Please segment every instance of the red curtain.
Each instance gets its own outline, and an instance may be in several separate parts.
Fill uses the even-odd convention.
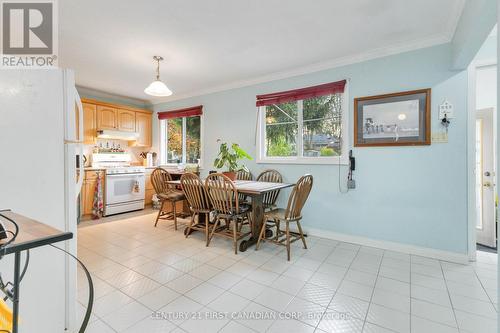
[[[346,80],[339,81],[316,86],[280,92],[261,95],[257,95],[256,107],[282,103],[295,101],[309,98],[333,94],[338,93],[343,93],[345,88]]]
[[[169,119],[182,117],[197,116],[201,115],[203,114],[202,109],[203,105],[199,105],[199,106],[190,107],[181,109],[168,111],[158,112],[158,119]]]

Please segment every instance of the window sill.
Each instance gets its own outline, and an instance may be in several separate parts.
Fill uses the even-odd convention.
[[[258,158],[256,161],[257,164],[287,164],[310,165],[350,165],[347,157],[342,156],[340,157],[322,157],[309,158],[305,157],[299,158]]]

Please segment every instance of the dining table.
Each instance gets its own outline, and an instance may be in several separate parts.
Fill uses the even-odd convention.
[[[270,192],[277,191],[294,186],[296,184],[290,183],[281,183],[267,182],[248,180],[235,180],[233,182],[237,191],[240,193],[244,194],[251,198],[251,235],[249,239],[242,240],[239,245],[239,249],[241,252],[245,252],[249,246],[256,245],[262,225],[264,222],[264,204],[263,199],[265,194]],[[180,186],[180,180],[172,180],[167,183]],[[266,237],[270,236],[266,230]]]

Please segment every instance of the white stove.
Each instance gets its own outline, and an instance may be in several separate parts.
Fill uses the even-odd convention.
[[[140,166],[130,166],[131,156],[125,153],[92,154],[92,166],[105,169],[104,214],[106,216],[126,212],[137,210],[144,209],[145,195],[145,168]]]

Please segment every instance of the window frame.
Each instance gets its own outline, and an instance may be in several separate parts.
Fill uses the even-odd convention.
[[[168,163],[167,160],[168,139],[167,126],[167,121],[175,118],[169,119],[162,119],[159,121],[160,141],[160,161],[161,165],[166,166],[177,167],[180,163]],[[182,118],[182,159],[180,164],[189,165],[195,165],[191,163],[186,163],[187,156],[186,155],[187,145],[186,138],[187,132],[186,130],[187,126],[187,122],[186,117],[176,117],[178,118]],[[204,152],[203,146],[204,128],[204,114],[188,117],[200,117],[200,155],[199,168],[203,170]]]
[[[266,138],[266,106],[257,107],[257,122],[256,147],[257,153],[256,164],[292,164],[345,165],[349,165],[349,159],[348,154],[350,138],[349,117],[349,80],[347,80],[343,94],[342,111],[342,144],[341,149],[342,153],[340,156],[318,157],[307,157],[303,156],[303,100],[298,100],[298,134],[296,139],[297,151],[297,156],[279,157],[270,157],[266,156],[265,146]]]

